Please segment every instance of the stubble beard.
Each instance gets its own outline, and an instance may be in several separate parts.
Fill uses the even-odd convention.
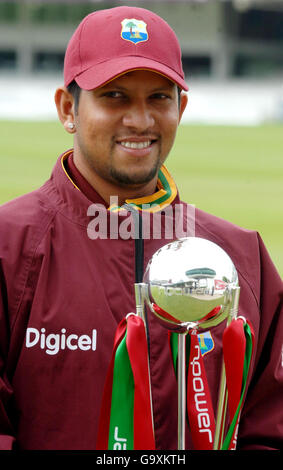
[[[140,172],[129,174],[125,171],[121,171],[118,166],[114,164],[114,147],[113,145],[110,156],[110,161],[109,174],[112,181],[124,187],[128,186],[128,187],[132,186],[143,185],[148,183],[155,178],[162,164],[161,149],[161,145],[157,155],[153,164],[150,169],[141,173]]]
[[[130,174],[126,171],[122,171],[116,163],[115,165],[115,142],[114,138],[109,153],[109,158],[104,167],[98,165],[93,156],[81,142],[79,142],[79,146],[84,159],[89,167],[95,173],[108,182],[123,187],[132,187],[141,186],[148,183],[155,178],[165,159],[165,158],[162,159],[161,143],[158,152],[151,167],[148,171],[138,172]]]
[[[133,186],[146,184],[150,182],[157,174],[161,166],[160,160],[158,158],[155,162],[153,167],[148,171],[142,174],[134,173],[130,175],[125,172],[119,171],[119,169],[114,166],[110,166],[110,176],[112,181],[122,186]]]

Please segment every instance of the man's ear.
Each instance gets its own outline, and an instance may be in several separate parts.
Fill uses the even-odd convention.
[[[74,133],[75,131],[74,116],[75,118],[74,105],[74,97],[69,92],[66,87],[59,87],[56,91],[54,97],[58,115],[59,119],[63,125],[66,131],[70,133]]]
[[[186,93],[182,91],[180,95],[180,99],[179,114],[179,124],[181,120],[181,119],[187,105],[188,101],[188,97]]]

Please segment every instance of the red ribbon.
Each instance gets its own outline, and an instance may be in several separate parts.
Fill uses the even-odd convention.
[[[172,316],[167,312],[157,305],[156,304],[152,304],[152,306],[155,312],[161,317],[175,324],[181,324],[181,321]]]
[[[152,306],[155,312],[161,317],[168,320],[173,323],[177,325],[181,325],[182,323],[181,321],[176,318],[172,316],[166,311],[157,305],[153,303]],[[204,317],[203,316],[202,321],[206,321],[213,318],[218,314],[221,309],[221,306],[217,306],[212,310]],[[192,323],[194,322],[193,320]]]
[[[126,342],[135,382],[134,413],[134,449],[140,450],[149,449],[155,449],[155,442],[153,430],[152,415],[150,395],[150,390],[147,343],[144,324],[141,318],[135,315],[130,315],[128,318],[128,330]]]
[[[188,416],[194,448],[200,450],[212,450],[215,430],[215,422],[213,408],[208,384],[202,356],[196,331],[194,330],[188,334],[190,334],[190,352],[187,385],[187,406]]]
[[[225,329],[223,335],[223,354],[225,366],[230,422],[223,449],[235,450],[236,444],[238,427],[243,400],[254,343],[254,332],[249,322],[247,322],[240,317],[234,320]],[[189,350],[187,380],[187,407],[188,419],[193,441],[194,449],[199,450],[208,450],[213,449],[213,445],[215,430],[215,421],[213,408],[203,360],[201,353],[196,330],[192,330],[188,335]],[[177,341],[172,340],[179,334],[170,332],[169,335],[174,368],[176,374],[177,354]],[[219,435],[224,435],[225,417],[223,414],[222,428]],[[249,329],[250,334],[246,333]]]
[[[243,405],[243,394],[245,390],[247,380],[249,365],[251,364],[245,364],[247,349],[247,339],[244,326],[246,322],[251,335],[251,346],[250,359],[254,348],[254,331],[250,323],[238,316],[224,331],[223,336],[223,354],[225,366],[227,388],[228,392],[228,406],[230,418],[230,422],[232,422],[238,411],[238,414],[231,439],[228,448],[230,450],[234,450],[236,447],[237,436],[241,410]]]
[[[126,335],[126,346],[132,372],[134,384],[134,400],[133,421],[134,425],[133,434],[133,450],[155,450],[155,444],[150,394],[150,384],[148,360],[148,353],[144,322],[141,318],[134,314],[130,314],[119,323],[115,334],[112,355],[107,374],[103,395],[99,422],[98,435],[96,449],[101,450],[108,450],[112,399],[113,379],[113,373],[115,360],[117,349]],[[128,412],[127,403],[122,404]],[[119,390],[119,382],[116,386]]]
[[[223,353],[225,365],[227,388],[229,390],[228,399],[229,413],[231,417],[233,417],[237,409],[241,394],[244,362],[245,355],[246,341],[243,332],[243,321],[239,318],[237,321],[233,321],[224,331],[223,336]]]

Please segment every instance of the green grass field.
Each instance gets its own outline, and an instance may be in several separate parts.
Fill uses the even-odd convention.
[[[182,199],[195,205],[200,208],[244,227],[259,231],[281,276],[283,275],[283,125],[270,125],[254,127],[237,127],[182,125],[179,129],[176,143],[167,162],[167,166],[179,188]],[[0,160],[0,204],[36,188],[48,178],[58,155],[68,148],[72,147],[72,138],[64,130],[59,122],[13,122],[1,121]]]

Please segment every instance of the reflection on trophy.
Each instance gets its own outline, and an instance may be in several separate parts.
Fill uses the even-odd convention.
[[[143,293],[150,310],[164,327],[178,334],[178,368],[177,372],[178,386],[178,449],[185,450],[186,391],[186,336],[188,331],[211,328],[226,320],[227,325],[237,316],[239,297],[238,276],[233,263],[225,251],[213,242],[198,237],[189,237],[177,240],[162,247],[153,255],[147,267],[144,278],[144,283],[136,286],[136,293],[140,292],[138,287],[143,286]],[[216,417],[213,449],[218,449],[222,442],[227,403],[227,395],[225,369],[223,362],[219,388],[218,407]],[[137,295],[140,305],[143,300]]]

